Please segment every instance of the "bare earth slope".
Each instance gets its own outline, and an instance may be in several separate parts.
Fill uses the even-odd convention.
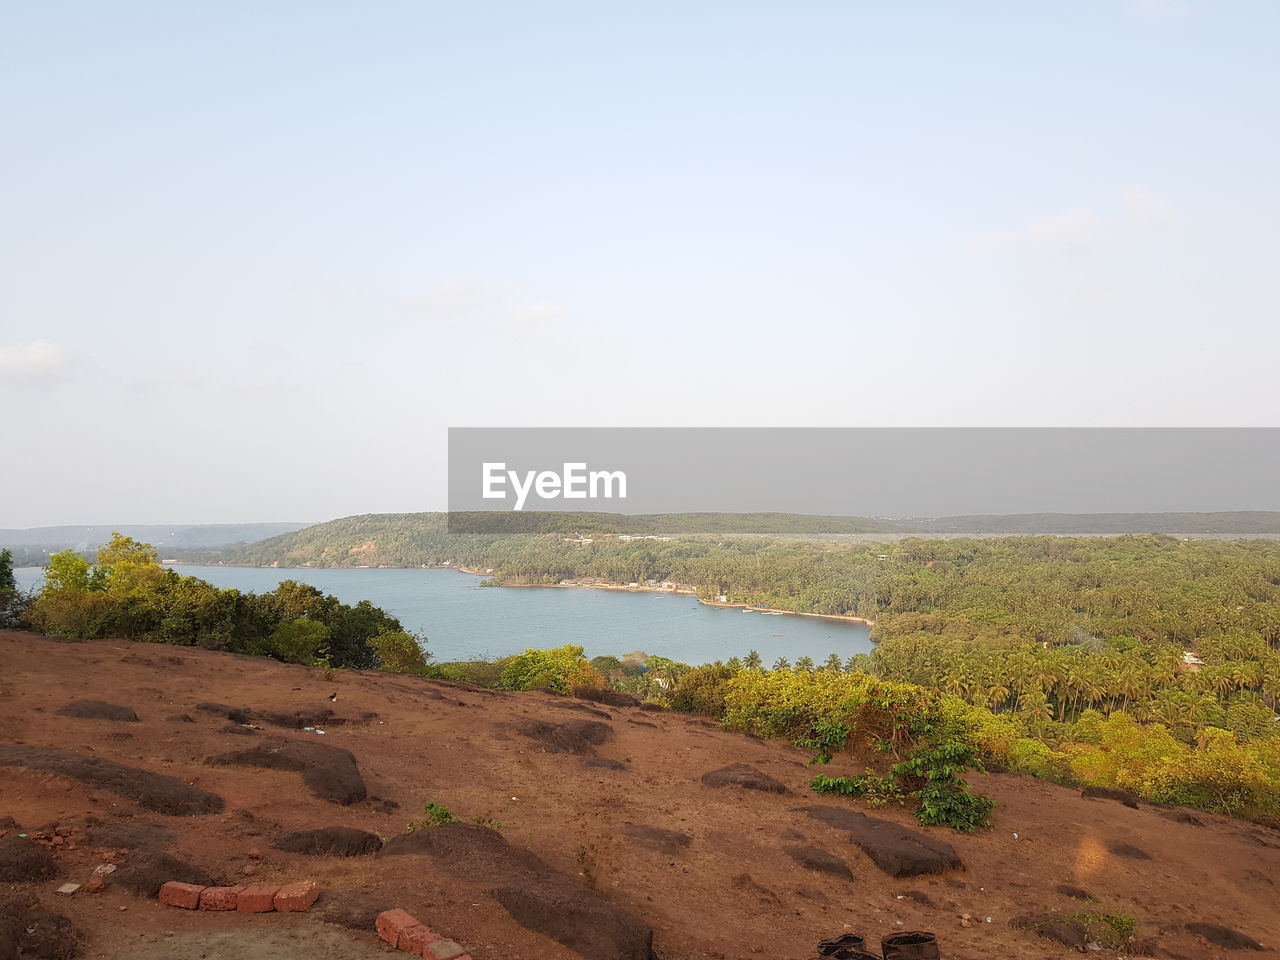
[[[1130,912],[1155,956],[1190,958],[1280,956],[1280,833],[1223,818],[1101,800],[1027,778],[1001,775],[974,778],[998,803],[994,828],[974,836],[926,828],[927,838],[951,844],[964,867],[935,875],[893,878],[853,841],[843,814],[803,809],[840,806],[917,830],[909,811],[877,809],[810,793],[804,754],[783,744],[761,743],[685,716],[529,694],[507,694],[394,675],[344,672],[328,682],[315,670],[224,654],[127,642],[63,643],[18,632],[0,632],[0,843],[21,831],[68,835],[49,849],[61,873],[57,878],[0,883],[0,894],[21,891],[69,918],[83,934],[80,956],[144,960],[237,957],[319,960],[395,956],[360,925],[372,910],[400,906],[467,946],[475,960],[568,960],[609,955],[653,932],[653,954],[663,960],[810,959],[818,940],[854,930],[872,941],[906,929],[936,931],[948,959],[1068,957],[1074,951],[1009,923],[1023,915]],[[316,880],[326,892],[312,913],[251,915],[181,912],[129,891],[117,876],[145,849],[170,853],[222,883]],[[337,826],[397,838],[430,800],[462,817],[501,821],[501,839],[471,827],[381,853],[344,857],[285,852],[274,845],[289,833]],[[1217,947],[1186,927],[1198,923],[1222,924],[1261,943],[1262,950]],[[58,714],[59,708],[84,699],[135,710],[137,723]],[[52,893],[65,880],[86,884],[108,856],[121,865],[101,892]],[[739,772],[703,782],[703,774],[744,763],[787,789],[744,789]],[[161,776],[120,783],[117,768],[76,758],[98,758]],[[324,921],[354,915],[357,930]],[[1058,891],[1064,885],[1089,894],[1087,902]],[[358,849],[360,834],[340,835]]]

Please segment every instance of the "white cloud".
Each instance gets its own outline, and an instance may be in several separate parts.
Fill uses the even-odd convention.
[[[69,361],[62,343],[45,339],[37,339],[26,343],[0,344],[0,380],[19,381],[34,381],[54,376],[66,368]]]
[[[1176,222],[1177,214],[1172,200],[1166,195],[1142,186],[1130,186],[1120,194],[1117,208],[1108,212],[1100,212],[1092,208],[1074,208],[1038,219],[1021,228],[987,233],[975,239],[978,249],[993,250],[1028,249],[1063,254],[1087,250],[1124,235],[1164,229]]]

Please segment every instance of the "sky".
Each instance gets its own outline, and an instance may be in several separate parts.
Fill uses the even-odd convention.
[[[324,2],[0,2],[0,409],[9,425],[0,465],[0,528],[60,523],[314,521],[358,513],[444,509],[448,426],[1278,426],[1278,262],[1280,7],[1264,0],[1117,0],[871,3]]]

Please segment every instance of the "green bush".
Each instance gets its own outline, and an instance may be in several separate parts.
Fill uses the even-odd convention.
[[[270,639],[271,652],[286,662],[310,665],[325,657],[327,653],[326,647],[330,634],[328,628],[323,624],[303,618],[282,623],[276,628]]]
[[[782,737],[815,753],[812,762],[826,764],[842,753],[858,757],[881,755],[890,768],[858,777],[816,777],[811,785],[817,791],[861,796],[874,789],[878,800],[896,791],[917,801],[916,815],[924,824],[945,823],[965,832],[988,824],[993,801],[970,794],[961,773],[980,764],[974,733],[980,717],[964,702],[914,685],[882,682],[865,674],[775,671],[767,673],[752,670],[740,673],[730,680],[724,724],[762,737]],[[892,791],[883,781],[892,781]]]
[[[510,658],[503,671],[498,685],[499,689],[520,691],[547,688],[567,695],[574,686],[603,686],[603,679],[584,657],[584,647],[568,645],[549,650],[528,649],[523,653]]]
[[[669,702],[672,709],[684,712],[700,714],[718,719],[724,715],[730,679],[740,671],[728,666],[702,666],[694,669],[680,677],[669,694]]]
[[[422,676],[429,674],[428,661],[429,657],[424,650],[421,641],[411,633],[401,630],[382,633],[368,640],[366,644],[373,649],[377,656],[380,669],[398,673]]]

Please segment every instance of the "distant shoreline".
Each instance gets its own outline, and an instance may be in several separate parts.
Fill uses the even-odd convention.
[[[676,587],[668,588],[649,586],[631,586],[622,584],[598,583],[512,584],[500,583],[495,585],[507,588],[554,588],[561,589],[584,588],[636,593],[657,593],[688,596],[692,596],[706,606],[744,609],[762,613],[807,617],[835,621],[860,623],[871,627],[875,627],[875,620],[849,615],[823,614],[764,607],[754,604],[742,602],[720,602],[700,598],[693,589]],[[461,572],[484,576],[490,575],[484,571],[458,567]]]
[[[871,628],[877,624],[874,620],[857,616],[826,614],[761,607],[746,602],[722,602],[703,599],[697,596],[696,591],[688,588],[664,588],[645,585],[633,587],[622,584],[595,583],[517,584],[499,583],[495,586],[506,588],[552,588],[563,589],[582,588],[637,593],[659,593],[692,596],[702,604],[713,607],[745,609],[765,613],[814,618],[842,622],[863,624]],[[369,570],[408,569],[452,570],[475,576],[491,576],[493,571],[452,565],[417,565],[409,567],[376,566],[328,567],[292,567],[262,566],[247,564],[206,564],[187,561],[160,561],[167,566],[219,566],[243,568],[298,571],[315,570]]]

